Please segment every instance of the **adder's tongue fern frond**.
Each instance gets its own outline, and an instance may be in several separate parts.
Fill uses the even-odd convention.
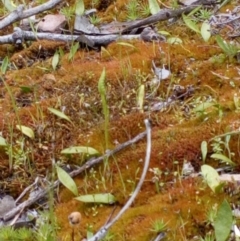
[[[102,103],[103,112],[105,120],[104,130],[105,134],[105,148],[108,149],[109,139],[108,125],[109,123],[109,111],[107,103],[106,94],[106,88],[105,83],[106,73],[105,68],[104,68],[101,74],[100,78],[98,82],[98,90],[100,94]]]

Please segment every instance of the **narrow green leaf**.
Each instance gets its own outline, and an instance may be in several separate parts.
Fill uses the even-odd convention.
[[[23,94],[24,93],[29,93],[33,92],[33,88],[28,86],[20,86],[20,88]]]
[[[96,194],[82,195],[78,197],[75,198],[76,200],[88,203],[97,203],[112,204],[116,202],[116,199],[114,195],[113,197],[113,195],[109,193],[104,193],[106,194]]]
[[[202,160],[204,162],[205,162],[208,150],[207,146],[207,142],[206,141],[202,141],[201,146]]]
[[[225,199],[220,206],[215,219],[214,222],[214,229],[215,233],[216,241],[226,241],[229,236],[232,226],[233,223],[232,210],[230,205]]]
[[[167,39],[167,43],[172,44],[172,45],[175,44],[181,44],[184,42],[179,38],[175,37],[171,37]]]
[[[75,147],[70,147],[65,149],[60,152],[63,154],[82,154],[95,155],[99,155],[100,153],[95,149],[91,147],[81,146],[73,146]]]
[[[32,139],[34,139],[35,136],[33,130],[30,128],[26,126],[20,125],[16,125],[16,128],[19,130],[25,135]]]
[[[199,27],[197,25],[192,19],[191,21],[191,18],[183,14],[182,13],[183,20],[187,26],[188,27],[192,30],[197,33],[200,33]]]
[[[57,67],[59,62],[59,58],[60,56],[58,51],[57,50],[54,54],[52,61],[52,66],[53,70],[56,70]]]
[[[12,2],[14,1],[8,0],[2,0],[2,2],[6,9],[11,12],[17,9],[16,8],[17,6]]]
[[[76,53],[79,47],[79,42],[75,42],[77,43],[71,45],[70,52],[68,58],[69,61],[72,61],[73,60]]]
[[[145,86],[143,85],[142,84],[139,88],[138,92],[137,101],[138,106],[141,111],[143,111],[143,107],[145,92]]]
[[[98,90],[100,94],[105,96],[106,94],[105,82],[106,74],[105,68],[104,68],[99,79],[98,84]]]
[[[163,30],[161,30],[157,32],[162,35],[168,36],[172,35],[168,32]]]
[[[149,8],[152,15],[156,14],[157,13],[161,10],[159,6],[157,1],[155,0],[148,0]]]
[[[211,35],[211,27],[208,21],[204,21],[201,27],[201,34],[205,42],[206,42],[210,39]]]
[[[1,73],[4,74],[6,73],[9,63],[9,58],[6,56],[3,60],[1,67]]]
[[[211,158],[218,159],[228,164],[235,166],[236,164],[230,159],[224,155],[222,154],[214,153],[216,154],[213,154],[212,153]]]
[[[195,112],[202,112],[209,108],[209,107],[214,106],[214,103],[210,102],[204,102],[200,104],[192,110]]]
[[[65,170],[60,167],[56,165],[56,169],[58,178],[61,183],[76,196],[78,196],[78,189],[76,185],[76,184],[72,178]]]
[[[228,52],[228,50],[226,42],[224,42],[224,41],[218,34],[216,37],[216,40],[220,48],[226,53]]]
[[[69,117],[62,112],[56,109],[49,107],[48,110],[52,113],[58,117],[62,119],[64,119],[72,123]]]
[[[238,51],[237,47],[235,47],[235,45],[228,43],[222,39],[218,34],[216,37],[217,44],[219,45],[219,46],[225,53],[226,54],[229,56],[234,56],[236,55]]]
[[[5,138],[4,139],[1,135],[0,138],[0,146],[7,146],[7,144]]]
[[[79,16],[82,16],[83,15],[85,10],[84,1],[82,0],[77,0],[76,5],[75,14]]]
[[[117,42],[118,45],[127,46],[127,47],[136,48],[135,46],[129,43],[123,42]]]
[[[217,189],[220,184],[221,184],[220,181],[218,173],[215,169],[208,165],[202,165],[201,167],[201,171],[204,179],[207,183],[210,188],[211,188],[213,192],[216,192]]]

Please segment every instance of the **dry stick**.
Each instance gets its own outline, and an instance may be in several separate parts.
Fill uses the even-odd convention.
[[[187,7],[186,7],[175,10],[171,10],[167,9],[162,10],[155,14],[147,18],[140,20],[133,21],[133,23],[128,25],[122,32],[123,33],[125,33],[137,28],[141,27],[145,25],[153,24],[159,21],[163,21],[171,18],[175,18],[180,16],[181,14],[190,12],[194,9],[200,5],[192,5]]]
[[[108,158],[116,153],[133,144],[137,142],[145,137],[147,133],[146,134],[146,131],[141,133],[132,139],[118,146],[113,150],[108,152],[104,155],[100,157],[92,159],[86,162],[84,165],[68,174],[72,177],[74,177],[78,175],[82,172],[91,167],[99,163],[105,159]],[[39,192],[39,193],[20,204],[15,208],[4,215],[3,220],[6,221],[10,220],[12,218],[19,212],[24,208],[26,208],[32,205],[45,196],[48,192],[57,187],[57,186],[61,183],[57,180],[48,188]]]
[[[161,232],[161,233],[157,235],[157,237],[152,241],[158,241],[162,240],[165,236],[165,232]]]
[[[18,27],[14,27],[14,33],[8,35],[2,36],[0,36],[0,44],[12,43],[16,43],[16,39],[27,40],[47,39],[48,40],[58,41],[71,42],[77,40],[79,37],[79,35],[67,35],[63,34],[43,33],[34,33],[31,31],[25,31]],[[117,40],[118,39],[128,40],[135,39],[139,39],[141,35],[126,35],[113,34],[109,35],[93,36],[87,35],[86,38],[87,38],[94,42],[95,45],[107,45],[112,42]]]
[[[183,13],[188,13],[198,6],[189,6],[180,9],[174,10],[162,10],[157,13],[147,18],[140,20],[130,22],[126,28],[121,31],[123,32],[117,31],[111,34],[102,35],[98,36],[90,35],[86,35],[86,37],[93,41],[97,45],[106,45],[120,38],[127,40],[127,39],[140,38],[140,35],[122,35],[123,33],[127,33],[132,30],[143,26],[156,23],[156,22],[166,20],[171,18],[178,17]],[[62,34],[42,33],[34,33],[30,31],[23,31],[19,28],[15,28],[15,33],[0,37],[0,44],[11,43],[15,42],[13,35],[17,33],[19,35],[18,38],[25,40],[47,39],[57,41],[67,41],[69,42],[77,39],[80,35],[66,35]],[[7,26],[13,22],[30,16],[47,9],[51,8],[57,4],[61,2],[61,0],[52,0],[47,3],[31,9],[23,11],[23,5],[19,6],[17,10],[14,11],[0,22],[0,29]]]
[[[145,161],[143,171],[141,177],[135,190],[128,201],[127,202],[117,215],[113,219],[112,221],[102,227],[94,236],[87,240],[90,241],[96,241],[100,240],[106,236],[107,232],[112,225],[116,222],[131,205],[139,192],[145,179],[148,169],[150,160],[151,148],[151,128],[149,120],[145,119],[144,121],[146,126],[147,136],[147,144]]]
[[[0,22],[0,29],[1,29],[15,22],[34,15],[39,13],[50,9],[54,7],[58,4],[62,2],[62,0],[50,0],[48,2],[38,6],[30,9],[24,10],[24,5],[19,5],[16,10],[15,10],[2,20]]]

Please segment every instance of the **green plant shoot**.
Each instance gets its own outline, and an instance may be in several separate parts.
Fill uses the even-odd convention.
[[[233,222],[232,211],[230,204],[225,200],[224,200],[220,206],[215,219],[214,222],[214,229],[215,233],[216,241],[226,241],[230,233]]]
[[[106,92],[105,83],[106,73],[105,68],[104,68],[101,74],[98,84],[98,90],[101,96],[101,97],[103,112],[105,120],[104,130],[105,134],[105,139],[106,149],[108,149],[109,141],[109,129],[108,131],[109,123],[109,111],[106,98]]]

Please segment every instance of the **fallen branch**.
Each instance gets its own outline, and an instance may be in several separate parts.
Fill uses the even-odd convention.
[[[186,14],[190,12],[197,7],[199,6],[197,5],[192,5],[187,7],[186,7],[175,10],[164,9],[153,15],[144,19],[140,20],[133,21],[133,22],[128,24],[128,25],[124,30],[123,28],[122,34],[130,31],[136,28],[138,28],[144,26],[153,24],[157,22],[167,20],[171,18],[175,18],[178,17],[184,13],[186,13]]]
[[[72,177],[74,177],[93,166],[99,163],[105,159],[108,158],[116,153],[133,144],[144,138],[146,135],[146,131],[141,133],[132,139],[120,145],[113,150],[109,151],[104,155],[100,157],[92,159],[86,162],[84,165],[68,174]],[[4,215],[3,220],[3,221],[7,221],[11,219],[18,213],[24,209],[32,205],[38,201],[40,199],[44,197],[52,190],[57,187],[60,183],[58,180],[44,190],[42,190],[34,196],[32,198],[32,196],[27,200],[18,205],[18,206]]]
[[[81,40],[80,35],[67,35],[63,34],[43,33],[35,33],[30,31],[26,31],[22,30],[18,27],[17,27],[15,28],[14,29],[14,33],[8,35],[2,36],[0,36],[0,44],[13,43],[17,43],[19,39],[20,41],[21,42],[29,40],[31,41],[41,39],[45,39],[55,41],[61,41],[66,42],[77,41],[81,42]],[[95,46],[104,46],[118,39],[128,40],[135,39],[140,39],[140,35],[128,35],[110,34],[112,35],[89,36],[91,35],[85,36],[85,37],[94,43]]]
[[[51,9],[57,5],[58,4],[62,2],[62,0],[51,0],[46,3],[43,4],[36,7],[31,8],[26,10],[24,10],[24,5],[19,5],[16,10],[15,10],[12,12],[2,20],[0,22],[0,29],[2,29],[17,21],[24,19],[47,10]]]
[[[145,19],[128,22],[127,24],[123,23],[123,27],[125,24],[127,27],[121,30],[109,32],[104,34],[100,32],[99,34],[89,33],[82,33],[85,37],[94,43],[94,46],[105,46],[114,41],[118,39],[128,40],[135,39],[139,39],[142,35],[127,35],[131,30],[146,26],[152,24],[156,23],[156,22],[178,17],[182,14],[191,12],[191,11],[198,6],[190,6],[174,10],[164,9],[153,15]],[[66,42],[77,41],[81,42],[81,38],[78,38],[82,35],[68,35],[62,34],[44,33],[28,31],[24,31],[17,27],[16,27],[13,34],[6,35],[0,37],[0,44],[13,43],[22,43],[22,41],[44,39],[56,41],[62,41]],[[19,7],[0,22],[0,29],[7,26],[15,21],[23,19],[31,16],[42,11],[49,9],[53,7],[57,4],[63,0],[50,0],[50,1],[37,7],[23,11],[24,6],[20,5]],[[107,28],[108,24],[103,27]],[[112,26],[111,22],[108,26]]]

